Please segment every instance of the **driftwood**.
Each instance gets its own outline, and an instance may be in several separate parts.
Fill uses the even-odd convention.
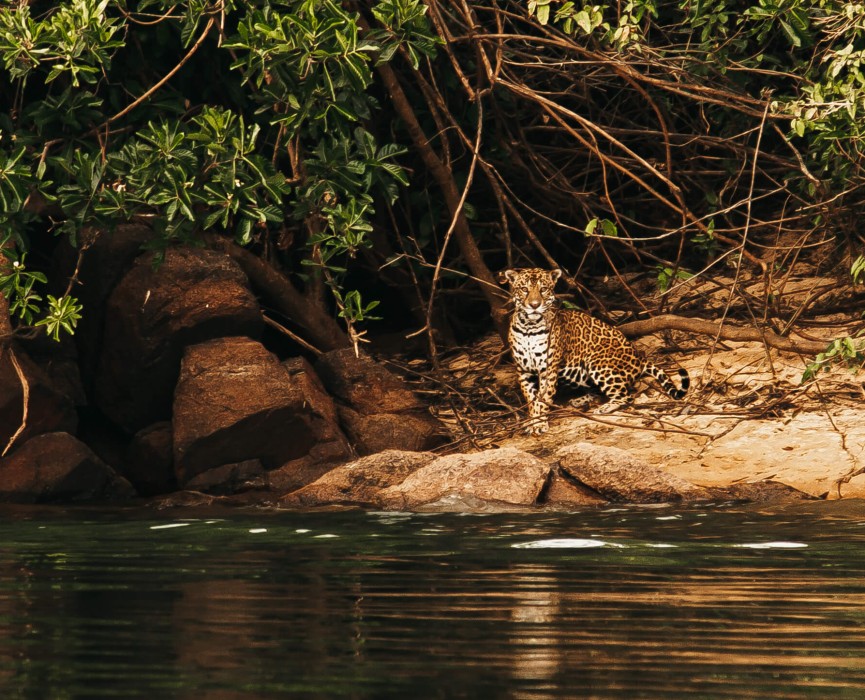
[[[756,341],[765,343],[769,347],[784,351],[810,355],[814,355],[825,350],[830,341],[816,341],[804,339],[794,339],[780,335],[770,329],[765,328],[741,327],[705,320],[667,314],[647,319],[623,324],[617,328],[627,336],[639,336],[666,330],[677,330],[696,334],[712,336],[720,340],[727,340],[743,342]]]

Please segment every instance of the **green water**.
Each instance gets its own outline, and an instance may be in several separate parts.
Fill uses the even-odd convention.
[[[500,515],[412,515],[356,512],[304,513],[269,511],[170,513],[81,510],[17,510],[0,512],[0,697],[5,698],[346,698],[865,698],[865,502],[850,501],[761,510],[730,506],[693,509],[638,508]]]

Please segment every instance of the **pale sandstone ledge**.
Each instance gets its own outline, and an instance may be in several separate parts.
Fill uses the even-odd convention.
[[[737,484],[770,480],[783,483],[818,498],[865,498],[865,458],[865,373],[853,374],[842,366],[820,374],[817,383],[805,386],[800,381],[808,359],[766,350],[753,343],[726,343],[729,348],[710,355],[696,354],[679,359],[691,375],[692,388],[688,398],[681,404],[667,400],[654,388],[639,394],[631,407],[609,416],[581,415],[565,407],[557,411],[548,433],[539,437],[518,435],[497,441],[500,446],[512,446],[538,456],[553,454],[557,448],[577,440],[625,449],[631,455],[693,484],[706,487],[727,487]]]

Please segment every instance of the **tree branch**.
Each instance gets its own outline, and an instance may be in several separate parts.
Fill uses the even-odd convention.
[[[815,355],[825,350],[830,341],[795,340],[778,334],[770,329],[736,327],[711,321],[667,314],[648,319],[630,322],[619,326],[618,329],[627,336],[641,336],[665,330],[677,330],[702,335],[706,335],[723,340],[746,342],[763,342],[768,346],[783,351],[806,355]]]

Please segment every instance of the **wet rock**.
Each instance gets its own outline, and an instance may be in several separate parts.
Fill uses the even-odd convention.
[[[800,490],[777,481],[771,480],[764,480],[760,481],[735,483],[725,487],[709,489],[716,497],[758,503],[807,500],[816,500],[815,497]]]
[[[11,346],[26,381],[28,393],[26,424],[24,430],[16,439],[15,445],[22,445],[33,436],[50,432],[75,432],[77,425],[77,415],[73,401],[66,395],[57,389],[47,376],[15,343]],[[22,423],[24,390],[7,348],[0,355],[0,453],[5,448]]]
[[[286,506],[313,506],[337,504],[370,505],[376,503],[376,497],[382,489],[402,483],[410,474],[434,461],[437,456],[429,452],[416,452],[397,450],[387,450],[380,453],[363,457],[359,459],[331,470],[316,481],[283,497],[279,503]]]
[[[560,448],[555,454],[561,469],[571,478],[611,501],[633,503],[659,503],[704,500],[712,498],[711,492],[642,461],[623,449],[582,442]]]
[[[133,498],[136,494],[132,486],[97,457],[86,445],[67,433],[55,432],[37,436],[29,440],[10,455],[0,460],[0,501],[22,503],[45,503],[103,499],[118,500]]]
[[[149,496],[171,492],[178,487],[173,466],[173,436],[170,422],[165,421],[148,426],[137,433],[130,442],[120,467],[123,476],[129,480],[141,495]]]
[[[300,364],[291,375],[277,358],[256,341],[238,337],[217,339],[188,347],[185,353],[175,395],[173,420],[175,473],[181,486],[197,475],[219,466],[254,459],[260,460],[266,470],[273,470],[293,461],[308,457],[313,461],[323,456],[332,461],[345,461],[353,456],[347,440],[333,419],[335,410],[327,394],[316,391],[312,368]]]
[[[601,505],[609,502],[589,488],[570,479],[559,470],[554,470],[549,484],[542,496],[542,501],[544,505],[563,508]]]
[[[218,495],[206,494],[199,491],[183,490],[167,494],[161,495],[153,498],[146,502],[145,506],[157,510],[161,510],[177,508],[196,508],[216,506],[230,505],[228,497]]]
[[[188,481],[186,485],[187,489],[218,495],[227,495],[243,491],[266,488],[267,480],[264,467],[259,459],[253,459],[238,463],[223,465],[197,475]]]
[[[550,466],[534,456],[513,448],[500,448],[469,454],[456,454],[439,457],[429,464],[414,471],[399,484],[382,490],[376,500],[381,507],[396,510],[417,510],[428,504],[438,503],[446,510],[448,500],[459,502],[475,500],[523,506],[529,506],[536,503],[550,475]]]
[[[262,326],[259,307],[239,266],[226,255],[205,249],[174,248],[166,251],[164,263],[154,268],[152,254],[146,253],[136,259],[132,268],[115,287],[106,303],[104,341],[95,384],[96,403],[108,417],[129,433],[170,417],[173,392],[184,347],[209,339],[229,335],[257,336]]]
[[[350,347],[325,353],[316,363],[316,369],[326,388],[338,400],[340,420],[346,432],[359,454],[371,454],[389,449],[420,451],[430,449],[442,443],[446,434],[444,426],[430,414],[426,405],[395,375],[363,353],[358,358]]]

